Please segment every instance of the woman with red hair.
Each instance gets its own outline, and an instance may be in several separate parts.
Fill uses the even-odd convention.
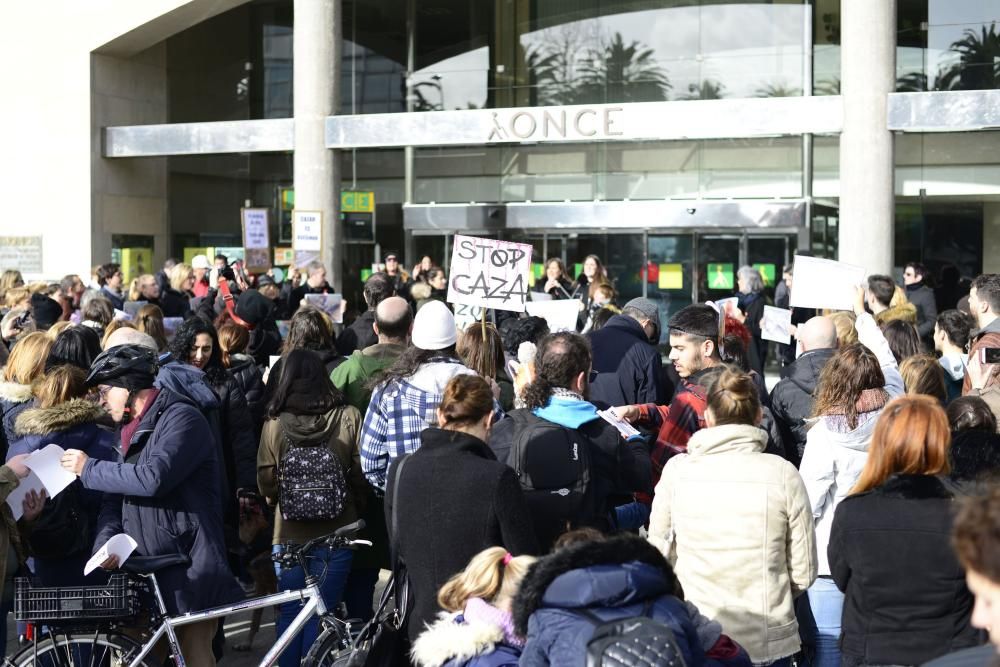
[[[905,395],[886,405],[876,424],[865,466],[851,494],[839,504],[835,513],[827,552],[833,580],[845,596],[842,621],[841,653],[843,665],[917,665],[958,649],[977,645],[977,633],[970,623],[973,599],[965,584],[964,572],[949,544],[955,500],[950,486],[943,480],[949,471],[950,430],[946,414],[936,399],[922,395]]]

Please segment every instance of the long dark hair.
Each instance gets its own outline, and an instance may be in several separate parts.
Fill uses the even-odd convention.
[[[212,352],[203,370],[210,381],[214,383],[220,382],[225,379],[226,371],[221,362],[221,352],[217,332],[213,326],[199,317],[191,317],[180,325],[177,329],[174,337],[169,346],[169,350],[174,360],[188,365],[191,352],[197,336],[201,334],[208,334],[212,341]]]
[[[856,428],[858,421],[857,402],[865,390],[885,388],[885,379],[876,355],[859,342],[838,350],[822,370],[817,388],[813,412],[816,417],[838,414],[845,415],[850,429]]]
[[[289,326],[289,332],[283,348],[285,354],[296,349],[305,349],[320,352],[328,352],[335,349],[334,341],[325,317],[319,309],[310,306],[300,308],[291,319]]]
[[[366,386],[371,390],[384,382],[388,383],[397,382],[412,376],[421,366],[433,358],[440,357],[453,359],[456,363],[460,363],[456,353],[456,349],[454,345],[438,350],[425,350],[411,345],[381,374],[377,373],[369,380]]]
[[[283,411],[295,414],[324,414],[345,402],[344,394],[332,384],[319,354],[311,350],[297,349],[289,352],[282,360],[281,374],[276,388],[267,406],[266,415],[269,419],[276,419]]]

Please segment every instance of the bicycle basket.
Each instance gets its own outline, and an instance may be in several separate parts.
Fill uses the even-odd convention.
[[[113,574],[106,586],[86,586],[42,587],[32,586],[29,578],[16,578],[14,620],[31,622],[46,621],[70,621],[127,618],[136,616],[140,609],[139,593],[127,574]]]

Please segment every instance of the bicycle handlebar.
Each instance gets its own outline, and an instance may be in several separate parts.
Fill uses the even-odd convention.
[[[302,566],[304,570],[307,569],[305,561],[310,551],[317,546],[324,545],[334,548],[355,548],[359,546],[372,546],[372,542],[368,540],[353,540],[349,536],[358,532],[365,527],[365,521],[360,520],[342,527],[332,533],[315,538],[301,545],[290,546],[286,552],[272,554],[272,560],[286,567],[298,565]]]

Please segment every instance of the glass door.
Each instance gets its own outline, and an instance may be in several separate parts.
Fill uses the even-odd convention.
[[[737,291],[736,274],[741,262],[741,237],[724,235],[698,235],[696,247],[697,265],[695,270],[697,274],[697,289],[696,298],[699,303],[709,300],[715,301],[735,296]]]
[[[643,274],[647,297],[658,304],[660,316],[661,343],[666,343],[668,335],[667,321],[680,309],[691,304],[695,293],[694,276],[695,272],[694,257],[694,239],[692,234],[676,234],[672,235],[648,235],[648,257]]]
[[[771,236],[763,236],[749,235],[747,241],[747,263],[757,269],[760,273],[765,285],[765,291],[769,299],[773,302],[775,286],[781,281],[784,267],[790,263],[797,244],[797,237],[793,235]]]

